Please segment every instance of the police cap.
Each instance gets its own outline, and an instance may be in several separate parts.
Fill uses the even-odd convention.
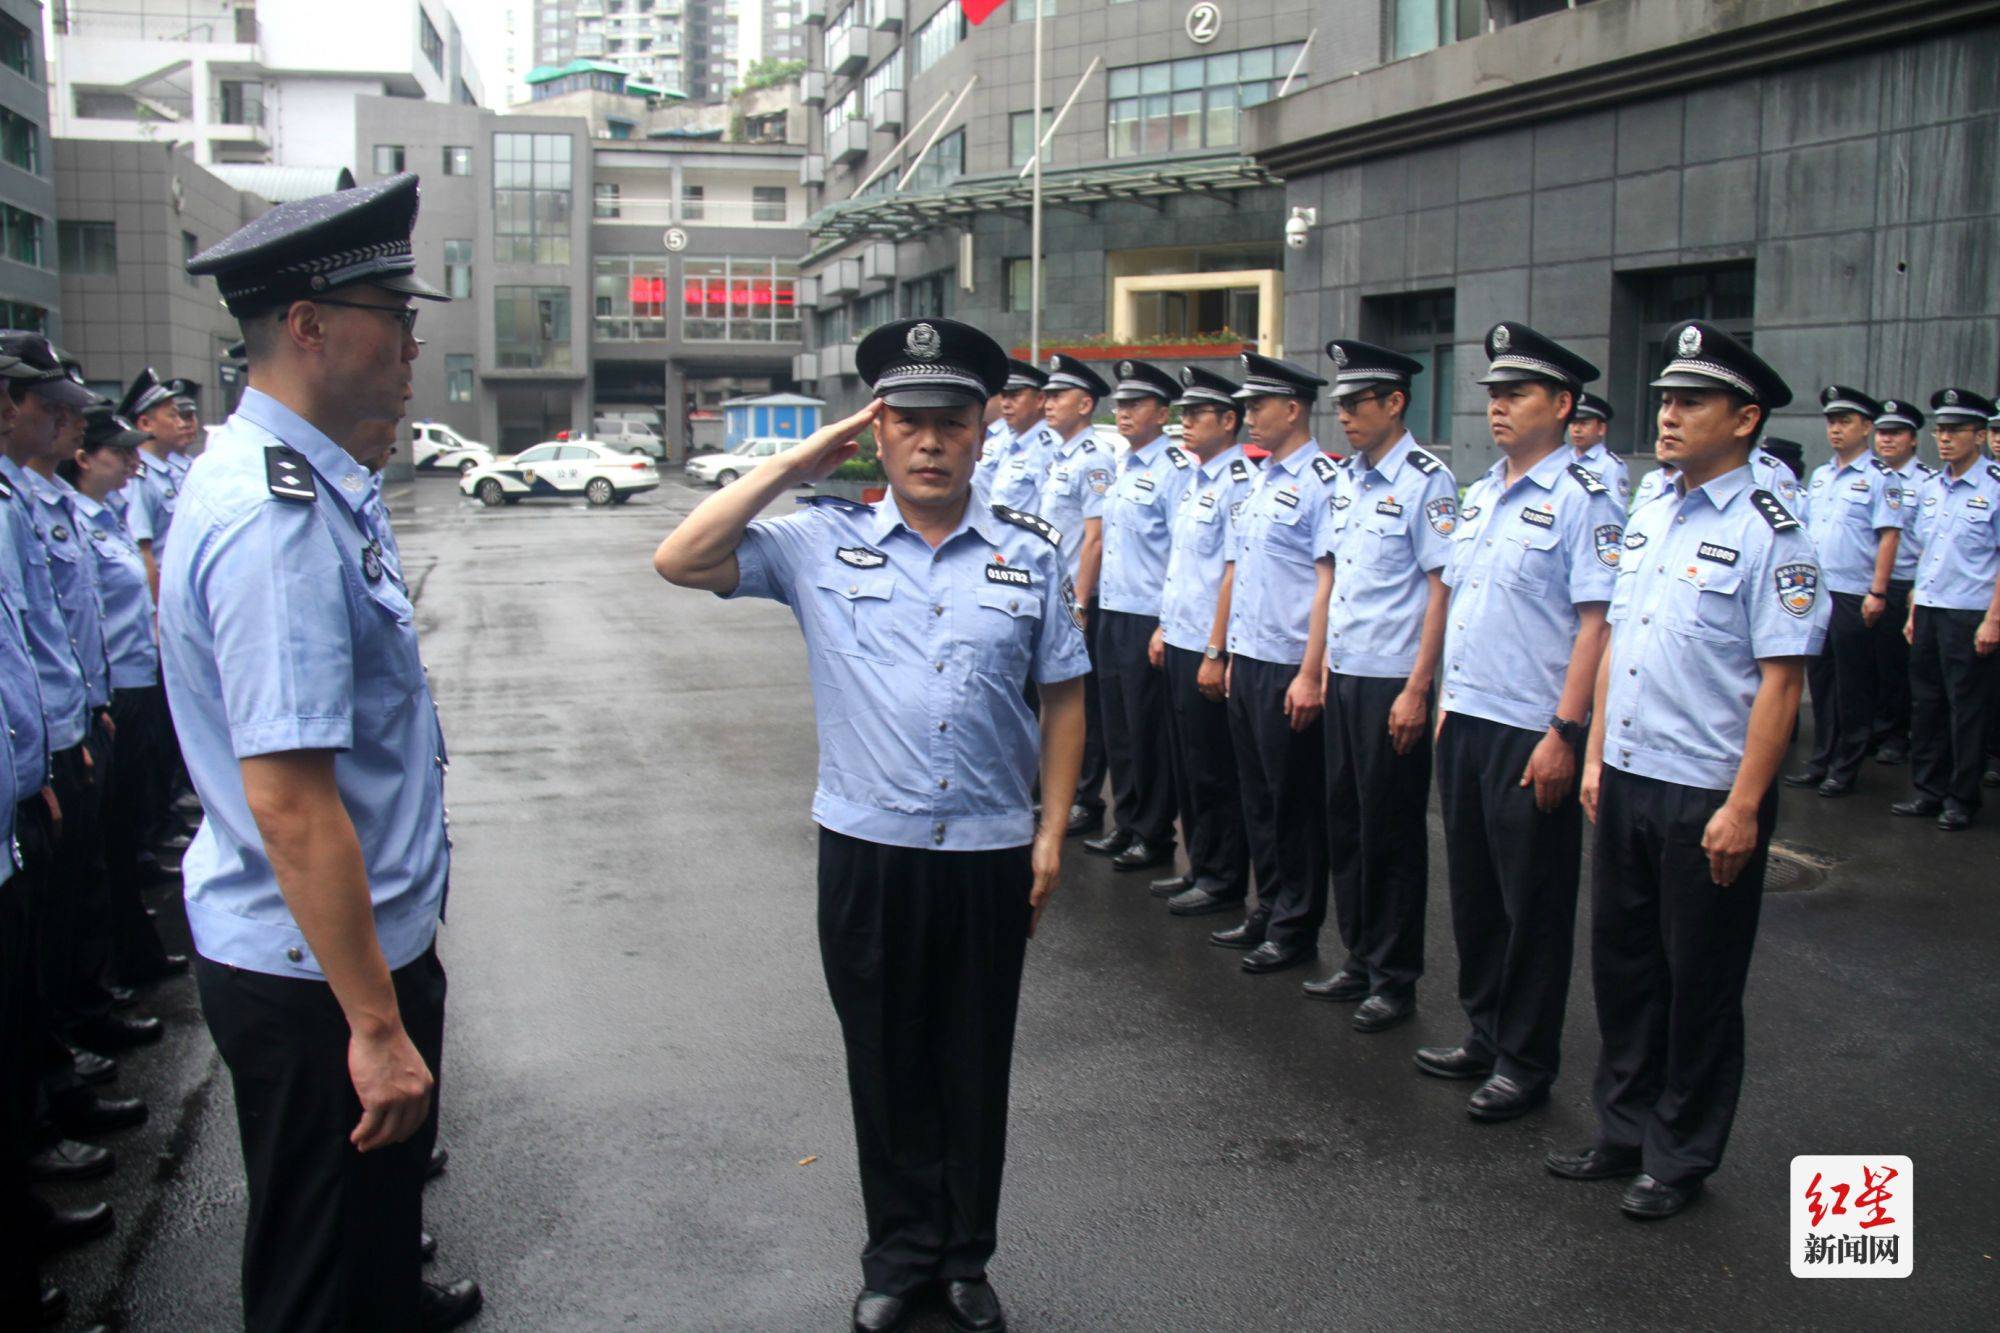
[[[952,407],[983,402],[999,392],[1008,374],[1006,353],[990,336],[966,323],[938,317],[894,321],[881,325],[864,337],[856,351],[856,372],[871,385],[874,395],[893,406],[907,408]]]
[[[1753,401],[1769,412],[1784,407],[1792,401],[1792,392],[1781,376],[1747,347],[1726,332],[1704,321],[1690,320],[1670,329],[1661,344],[1669,361],[1659,377],[1650,382],[1653,388],[1727,389]]]

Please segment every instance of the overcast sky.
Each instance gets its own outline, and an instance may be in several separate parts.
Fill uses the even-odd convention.
[[[488,104],[495,108],[504,108],[513,101],[514,90],[507,87],[507,33],[509,12],[518,10],[524,16],[520,28],[525,38],[528,27],[527,17],[532,13],[532,0],[451,0],[451,7],[465,37],[482,79]]]

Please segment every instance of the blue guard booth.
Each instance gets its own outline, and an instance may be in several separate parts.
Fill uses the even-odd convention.
[[[780,393],[727,400],[722,404],[725,420],[725,448],[732,450],[747,440],[769,438],[803,440],[818,429],[824,400],[796,394]]]

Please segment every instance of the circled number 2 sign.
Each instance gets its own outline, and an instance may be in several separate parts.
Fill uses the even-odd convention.
[[[667,229],[663,236],[663,242],[667,250],[677,252],[684,250],[688,243],[688,233],[677,227]]]
[[[1209,0],[1202,0],[1190,8],[1185,19],[1185,29],[1189,38],[1197,44],[1207,44],[1213,41],[1219,33],[1222,17],[1219,5]]]

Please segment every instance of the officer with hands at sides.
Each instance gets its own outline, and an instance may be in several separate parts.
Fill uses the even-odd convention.
[[[1358,340],[1334,339],[1325,348],[1336,367],[1332,398],[1351,453],[1335,480],[1323,550],[1335,564],[1326,635],[1325,746],[1328,836],[1335,919],[1348,952],[1344,965],[1329,978],[1304,986],[1309,997],[1361,1001],[1352,1025],[1364,1034],[1384,1031],[1414,1016],[1416,983],[1423,969],[1425,903],[1428,891],[1427,811],[1432,767],[1431,707],[1450,594],[1442,578],[1458,516],[1456,482],[1445,464],[1417,444],[1404,422],[1419,361]]]
[[[1468,1114],[1485,1122],[1512,1119],[1545,1104],[1559,1067],[1561,1031],[1571,968],[1583,821],[1575,787],[1605,633],[1604,616],[1619,565],[1624,515],[1609,487],[1578,463],[1562,439],[1580,390],[1599,373],[1588,361],[1523,324],[1503,320],[1487,334],[1489,427],[1502,458],[1468,490],[1459,513],[1446,580],[1452,589],[1442,669],[1437,769],[1454,927],[1460,961],[1459,991],[1470,1029],[1458,1047],[1424,1047],[1415,1054],[1419,1071],[1439,1078],[1484,1080],[1468,1101]]]
[[[1568,435],[1577,462],[1610,487],[1622,507],[1632,499],[1628,466],[1623,457],[1610,450],[1607,442],[1608,428],[1615,415],[1609,401],[1585,390],[1580,395]]]
[[[1875,628],[1885,614],[1904,521],[1891,495],[1900,488],[1869,449],[1875,424],[1888,406],[1846,386],[1831,385],[1819,395],[1833,457],[1814,471],[1806,492],[1804,515],[1832,604],[1826,646],[1807,671],[1815,722],[1815,747],[1805,769],[1783,777],[1787,786],[1815,788],[1823,797],[1847,795],[1870,748],[1882,686]]]
[[[1152,894],[1169,899],[1169,911],[1178,916],[1200,916],[1229,910],[1247,897],[1249,865],[1239,784],[1224,689],[1229,600],[1222,590],[1236,526],[1254,474],[1238,440],[1243,414],[1237,383],[1198,366],[1181,369],[1182,450],[1193,457],[1192,475],[1173,511],[1171,547],[1163,587],[1161,623],[1152,640],[1152,661],[1165,672],[1168,695],[1168,733],[1172,747],[1181,824],[1187,843],[1188,874],[1154,881]]]
[[[1874,451],[1882,463],[1886,495],[1903,522],[1895,563],[1891,572],[1886,610],[1874,627],[1879,687],[1871,739],[1878,764],[1895,765],[1905,762],[1909,753],[1911,714],[1910,653],[1902,630],[1909,617],[1909,601],[1918,565],[1921,536],[1916,523],[1920,489],[1933,470],[1918,457],[1918,442],[1925,415],[1912,404],[1901,400],[1886,400],[1874,426]]]
[[[975,480],[984,487],[991,501],[1024,512],[1035,512],[1049,452],[1057,441],[1044,413],[1043,392],[1048,374],[1029,363],[1009,359],[1008,374],[998,398],[1000,417],[987,439]]]
[[[1891,806],[1893,815],[1935,818],[1939,829],[1958,832],[1970,826],[1981,803],[1981,774],[1992,724],[2000,646],[2000,470],[1984,456],[1989,420],[1996,413],[1993,401],[1967,388],[1946,388],[1932,396],[1933,430],[1943,467],[1920,484],[1916,506],[1921,555],[1903,632],[1910,649],[1913,797]]]
[[[1763,443],[1753,448],[1750,458],[1753,479],[1760,488],[1771,491],[1791,510],[1803,517],[1804,501],[1798,446],[1791,442],[1767,437]],[[1632,512],[1669,490],[1677,471],[1673,466],[1662,461],[1661,465],[1642,479],[1633,496],[1630,507]]]
[[[1240,966],[1250,974],[1271,973],[1314,960],[1328,900],[1322,724],[1327,606],[1333,580],[1333,559],[1324,552],[1337,464],[1322,451],[1311,430],[1311,409],[1327,380],[1289,362],[1248,352],[1242,354],[1245,380],[1234,396],[1243,404],[1252,440],[1268,452],[1245,501],[1220,597],[1229,599],[1229,661],[1225,681],[1252,862],[1256,872],[1257,904],[1240,925],[1211,934],[1212,944],[1248,950]]]
[[[1602,1045],[1593,1091],[1598,1123],[1593,1143],[1545,1158],[1551,1173],[1581,1180],[1632,1177],[1619,1206],[1635,1220],[1657,1220],[1682,1211],[1720,1162],[1736,1107],[1744,1061],[1743,994],[1756,933],[1778,791],[1775,781],[1793,730],[1807,657],[1817,650],[1829,616],[1813,548],[1798,520],[1753,478],[1748,456],[1770,413],[1791,401],[1790,389],[1768,365],[1723,331],[1695,320],[1668,332],[1657,419],[1660,451],[1678,469],[1672,490],[1631,517],[1610,613],[1611,638],[1595,681],[1595,705],[1582,785],[1583,807],[1595,823],[1592,970]]]
[[[370,476],[348,443],[374,423],[401,417],[418,348],[414,299],[447,299],[417,275],[409,241],[418,210],[418,178],[407,175],[278,206],[189,261],[189,274],[213,277],[247,344],[249,387],[181,489],[160,577],[161,660],[174,722],[206,818],[182,862],[203,1014],[233,1080],[250,1197],[242,1280],[249,1330],[443,1329],[471,1318],[482,1301],[476,1284],[433,1285],[423,1279],[421,1191],[436,1134],[446,979],[435,948],[450,875],[442,737],[419,654],[412,604],[389,572],[367,503]]]
[[[822,758],[812,814],[819,826],[819,914],[822,961],[845,1041],[868,1233],[853,1327],[877,1331],[900,1325],[918,1294],[938,1285],[955,1326],[983,1333],[1005,1326],[1000,1304],[984,1274],[995,1248],[1013,1037],[1026,942],[1060,874],[1066,820],[1083,746],[1083,678],[1089,667],[1060,534],[1036,516],[981,502],[972,488],[981,404],[1005,380],[1005,355],[987,334],[951,319],[896,321],[873,330],[857,348],[857,366],[876,398],[704,502],[659,546],[653,565],[667,581],[732,597],[766,597],[790,606],[807,641]],[[799,483],[820,480],[857,451],[856,437],[873,426],[891,493],[873,507],[826,496],[793,514],[759,520],[758,512]],[[1044,815],[1036,829],[1030,793],[1039,765]],[[1028,679],[1040,690],[1040,726],[1023,695]]]
[[[1084,842],[1088,852],[1110,856],[1116,870],[1138,870],[1172,862],[1177,806],[1167,724],[1167,689],[1164,674],[1152,663],[1151,644],[1158,629],[1171,539],[1171,521],[1194,474],[1194,459],[1167,439],[1165,428],[1181,386],[1169,372],[1140,360],[1120,361],[1114,393],[1116,427],[1128,446],[1102,503],[1103,554],[1096,656],[1105,743],[1114,796],[1114,826],[1105,836]]]

